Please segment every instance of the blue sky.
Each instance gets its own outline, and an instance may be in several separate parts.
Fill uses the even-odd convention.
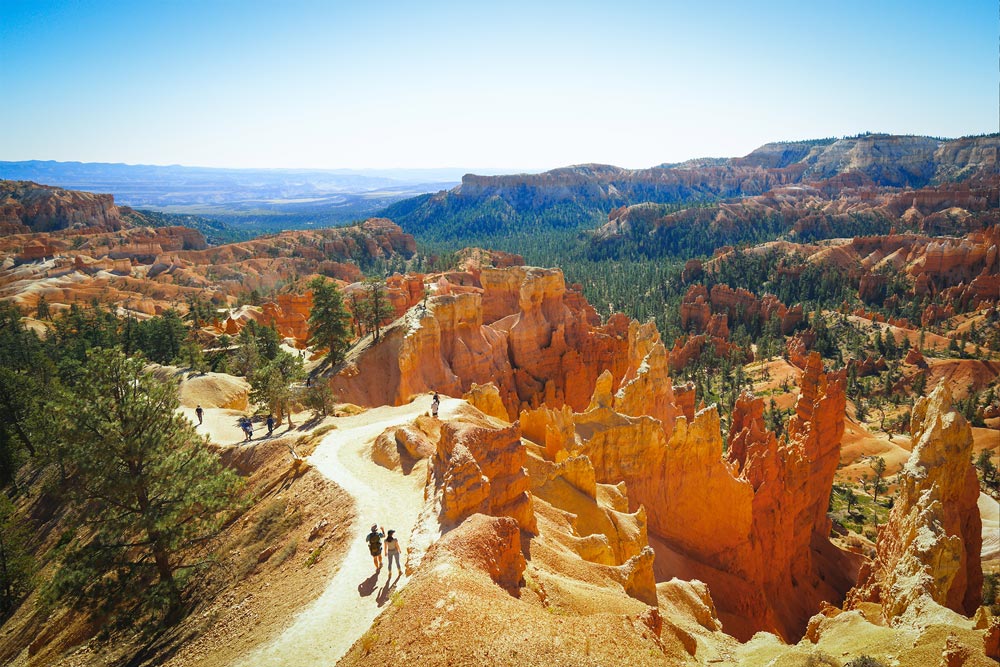
[[[871,131],[949,136],[998,131],[998,8],[996,0],[788,2],[493,2],[489,3],[321,2],[26,2],[0,0],[0,160],[46,159],[211,166],[346,168],[443,167],[547,168],[589,161],[637,168],[699,156],[741,156],[766,141],[836,136]]]

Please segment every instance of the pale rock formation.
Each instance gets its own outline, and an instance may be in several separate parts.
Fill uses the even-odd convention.
[[[182,406],[193,408],[200,404],[204,408],[218,408],[244,411],[248,410],[250,385],[244,378],[221,373],[209,372],[186,379],[180,384],[178,397]]]
[[[653,607],[657,605],[656,585],[653,566],[655,556],[651,547],[646,546],[640,553],[632,557],[625,563],[615,568],[615,573],[627,594]]]
[[[914,406],[911,422],[911,432],[914,445],[910,458],[900,473],[900,494],[894,505],[887,523],[880,527],[876,559],[863,573],[850,599],[852,605],[868,600],[881,602],[884,619],[896,622],[911,622],[937,604],[967,616],[974,614],[980,601],[983,578],[981,564],[981,521],[978,506],[979,485],[970,459],[973,442],[971,428],[963,416],[953,408],[951,392],[945,383],[941,383],[929,396],[920,398]]]
[[[545,457],[549,460],[557,462],[565,458],[576,449],[575,432],[572,409],[565,405],[559,410],[542,406],[534,410],[525,410],[520,413],[520,421],[523,437],[544,447]]]
[[[648,546],[646,515],[642,507],[629,514],[627,506],[617,504],[618,498],[615,487],[597,484],[593,467],[587,456],[574,456],[556,464],[546,461],[529,458],[534,495],[564,512],[573,534],[572,545],[582,559],[595,563],[612,566],[624,565]]]
[[[473,383],[468,392],[465,393],[463,397],[469,404],[475,407],[485,414],[489,415],[506,422],[510,422],[510,418],[504,405],[500,397],[499,391],[494,383],[489,383],[482,385]]]
[[[429,438],[429,434],[420,428],[419,423],[398,427],[390,427],[378,436],[373,444],[372,451],[372,460],[379,465],[389,469],[410,469],[417,460],[428,458],[435,453],[436,448]]]

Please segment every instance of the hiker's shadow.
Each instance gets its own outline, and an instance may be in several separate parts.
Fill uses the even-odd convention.
[[[388,600],[394,591],[399,580],[402,575],[401,571],[394,580],[391,577],[387,579],[383,587],[380,591],[376,599],[377,605],[379,607],[383,606]]]
[[[358,587],[358,592],[361,597],[365,597],[369,596],[374,592],[377,585],[377,581],[379,572],[377,571],[361,583]]]

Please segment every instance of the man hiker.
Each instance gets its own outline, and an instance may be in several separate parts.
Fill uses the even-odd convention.
[[[386,536],[381,528],[374,523],[371,527],[371,531],[366,538],[376,571],[380,570],[382,565],[382,539]]]
[[[196,408],[196,415],[198,419],[198,424],[202,426],[203,420],[203,408],[202,408],[199,403]]]
[[[266,421],[266,425],[268,430],[268,437],[271,436],[274,429],[275,424],[275,420],[273,414],[269,414]]]
[[[440,400],[439,396],[437,392],[435,392],[431,403],[432,416],[437,419],[439,406],[440,404]]]

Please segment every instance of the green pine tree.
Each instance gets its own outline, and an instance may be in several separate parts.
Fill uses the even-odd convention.
[[[249,377],[251,388],[250,398],[256,404],[265,406],[279,421],[287,415],[289,429],[293,427],[291,419],[291,404],[294,394],[290,384],[301,380],[304,375],[301,359],[281,349],[274,359],[254,371]]]
[[[343,359],[351,339],[351,317],[346,309],[340,292],[333,283],[322,277],[317,277],[308,284],[313,294],[313,305],[309,318],[309,343],[327,350],[326,360],[331,365],[338,365]]]
[[[365,312],[367,315],[369,327],[373,333],[375,341],[379,340],[383,321],[392,314],[392,309],[387,297],[384,284],[379,281],[372,280],[367,282],[367,296],[365,300]]]
[[[50,306],[44,294],[39,296],[36,306],[36,318],[39,320],[47,320],[50,316]]]
[[[176,619],[181,611],[183,587],[188,574],[206,561],[197,548],[220,529],[225,514],[236,506],[241,482],[234,472],[222,468],[216,456],[206,448],[188,420],[176,412],[178,402],[176,385],[159,380],[145,370],[142,358],[127,358],[118,350],[92,350],[77,385],[54,398],[51,413],[64,435],[60,447],[68,469],[75,532],[50,589],[58,596],[70,595],[110,601],[138,590],[148,599],[160,600],[168,620]]]
[[[19,601],[30,591],[36,566],[27,548],[29,533],[27,525],[17,517],[14,505],[6,495],[0,492],[0,621],[4,620],[14,609]]]

